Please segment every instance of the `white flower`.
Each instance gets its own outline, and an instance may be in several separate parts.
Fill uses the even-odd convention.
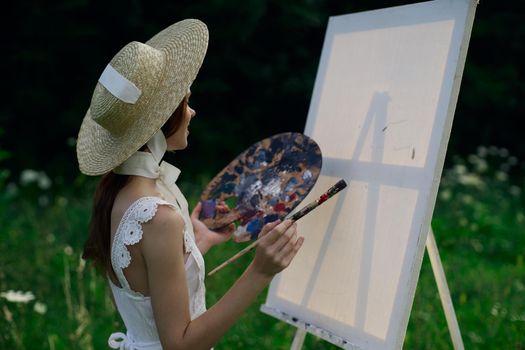
[[[447,201],[452,197],[452,193],[451,190],[447,189],[440,192],[440,198],[445,201]]]
[[[20,179],[20,183],[24,186],[29,184],[35,182],[40,189],[44,190],[49,189],[51,185],[51,181],[45,172],[41,171],[37,171],[32,169],[26,169],[21,172]]]
[[[487,171],[488,167],[488,164],[486,160],[480,158],[477,163],[476,166],[477,171],[481,173]]]
[[[503,182],[508,180],[508,174],[502,171],[498,171],[497,173],[496,171],[496,178],[498,181],[502,181]]]
[[[517,280],[514,280],[513,285],[519,293],[525,291],[525,286],[519,279],[515,279]]]
[[[31,291],[26,292],[9,290],[10,291],[0,293],[0,297],[4,298],[8,301],[16,303],[27,303],[30,301],[36,299]]]
[[[495,304],[494,304],[491,310],[491,314],[494,316],[497,316],[498,315],[501,308],[501,304],[497,303]]]
[[[64,249],[64,253],[69,256],[71,256],[73,253],[73,249],[72,247],[68,245],[68,247],[67,245]]]
[[[525,320],[525,313],[519,315],[517,314],[512,314],[510,320],[513,322],[519,321],[520,322],[524,322]]]
[[[33,310],[38,313],[43,315],[44,314],[47,312],[47,306],[43,303],[39,302],[35,302]]]
[[[473,201],[473,197],[469,195],[462,195],[461,198],[462,202],[466,204],[471,204]]]
[[[454,167],[454,171],[459,175],[466,174],[467,170],[466,166],[461,164],[456,164]]]
[[[488,168],[488,164],[486,160],[484,158],[477,155],[472,154],[468,156],[468,160],[471,164],[475,166],[475,169],[479,172],[485,172]]]
[[[43,190],[49,189],[51,185],[51,181],[47,175],[43,172],[39,172],[38,185],[39,188]]]
[[[484,182],[482,180],[478,175],[472,174],[462,174],[458,176],[458,182],[463,185],[467,186],[482,187],[484,186]]]
[[[39,175],[37,171],[30,169],[27,169],[23,170],[20,176],[20,182],[22,185],[26,185],[30,183],[35,182],[38,180]]]
[[[81,255],[79,258],[79,263],[77,271],[83,271],[86,265],[86,260],[82,259]]]
[[[486,157],[487,153],[487,148],[483,146],[479,146],[477,149],[477,152],[478,156],[483,158]]]
[[[467,157],[467,158],[470,163],[475,165],[477,163],[480,158],[477,155],[473,154],[472,154]]]
[[[504,148],[500,148],[499,151],[499,156],[503,158],[505,158],[509,156],[509,152],[508,149]]]

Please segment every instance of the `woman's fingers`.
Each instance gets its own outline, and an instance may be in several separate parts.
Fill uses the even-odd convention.
[[[270,232],[278,225],[282,222],[280,220],[276,220],[276,221],[265,224],[261,230],[258,236],[259,238],[264,236]]]
[[[287,254],[283,256],[282,260],[283,264],[285,267],[289,265],[301,247],[304,241],[304,237],[300,236],[297,240],[292,246],[292,248]]]
[[[282,249],[290,240],[296,233],[296,223],[290,220],[285,220],[284,222],[276,226],[267,233],[264,238],[260,241],[259,245],[265,249],[267,255],[272,257],[273,260],[277,261],[277,257]]]
[[[296,241],[297,231],[297,225],[294,221],[278,238],[275,242],[274,244],[274,248],[276,251],[280,251],[294,236],[296,238],[292,241],[294,242]]]
[[[273,275],[281,271],[287,267],[301,246],[304,238],[297,236],[297,228],[294,222],[290,220],[286,220],[278,225],[277,223],[267,224],[261,232],[261,236],[254,261],[256,268],[264,274]]]
[[[299,237],[295,232],[292,237],[283,245],[279,247],[276,246],[277,242],[268,249],[267,252],[273,263],[280,270],[281,270],[287,267],[293,259],[302,245],[304,241],[304,237]]]
[[[268,246],[272,245],[281,238],[282,235],[295,223],[291,220],[286,220],[280,223],[277,222],[280,220],[270,224],[279,223],[276,225],[272,225],[268,224],[264,226],[261,232],[265,231],[264,237],[266,236],[264,240],[259,243]],[[267,228],[268,225],[268,230]]]
[[[222,234],[230,234],[234,232],[235,230],[235,225],[232,223],[225,227],[220,229],[221,230],[215,231]]]
[[[294,224],[274,243],[272,247],[275,252],[276,260],[282,260],[286,256],[293,250],[296,243],[299,238],[298,233],[297,235],[296,225]]]
[[[194,219],[198,219],[200,215],[200,213],[202,209],[202,203],[203,202],[199,201],[193,210],[191,214],[191,218]]]
[[[226,213],[230,211],[230,209],[228,205],[223,201],[222,201],[217,204],[216,207],[216,211],[220,213]]]

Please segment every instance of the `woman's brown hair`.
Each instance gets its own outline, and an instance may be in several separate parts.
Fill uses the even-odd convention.
[[[86,260],[92,260],[95,266],[107,274],[113,275],[113,271],[111,263],[111,213],[116,196],[129,181],[129,175],[124,175],[116,174],[111,171],[102,177],[97,186],[94,196],[92,208],[92,215],[89,230],[89,235],[85,243],[82,258]],[[174,134],[182,123],[184,114],[188,105],[188,96],[186,96],[161,129],[166,138]]]

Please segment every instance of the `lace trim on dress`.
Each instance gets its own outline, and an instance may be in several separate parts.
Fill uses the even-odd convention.
[[[157,197],[142,197],[135,201],[127,210],[124,214],[117,229],[112,246],[111,261],[116,275],[122,287],[132,292],[132,294],[143,296],[142,294],[131,289],[123,271],[131,262],[131,256],[127,247],[129,245],[133,245],[137,243],[141,240],[143,235],[142,224],[146,223],[152,219],[155,215],[159,205],[167,205],[180,212],[179,208],[168,202]],[[186,253],[191,253],[193,246],[185,222],[184,231],[184,248]]]

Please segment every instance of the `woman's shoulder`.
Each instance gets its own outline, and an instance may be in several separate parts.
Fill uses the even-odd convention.
[[[114,201],[111,213],[112,222],[112,226],[115,230],[120,223],[126,221],[134,221],[143,224],[153,220],[158,221],[165,220],[164,216],[177,216],[174,205],[162,198],[160,193],[157,191],[139,188],[125,188],[119,192]]]
[[[114,209],[116,216],[121,218],[139,222],[140,223],[148,223],[151,221],[155,220],[155,222],[163,222],[173,217],[177,217],[179,216],[175,209],[176,207],[171,203],[158,196],[147,195],[145,196],[141,196],[137,198],[132,198],[120,203],[115,202]]]
[[[183,237],[185,226],[184,220],[180,214],[172,204],[159,197],[153,196],[144,196],[136,199],[132,202],[127,210],[122,214],[118,230],[126,237],[132,235],[136,232],[141,234],[137,234],[134,241],[148,241],[165,240],[172,236],[176,238],[179,236]]]
[[[155,209],[155,213],[151,214],[151,219],[144,221],[144,226],[146,230],[155,232],[159,234],[167,234],[174,233],[178,232],[183,233],[185,224],[184,220],[181,214],[176,210],[174,206],[162,200],[160,201],[164,202],[169,204],[167,205],[158,205]]]
[[[142,241],[142,252],[144,257],[149,261],[152,259],[171,259],[170,254],[172,255],[174,251],[184,251],[184,245],[185,223],[182,216],[174,207],[166,205],[158,205],[151,219],[142,224],[142,228],[144,233]]]

